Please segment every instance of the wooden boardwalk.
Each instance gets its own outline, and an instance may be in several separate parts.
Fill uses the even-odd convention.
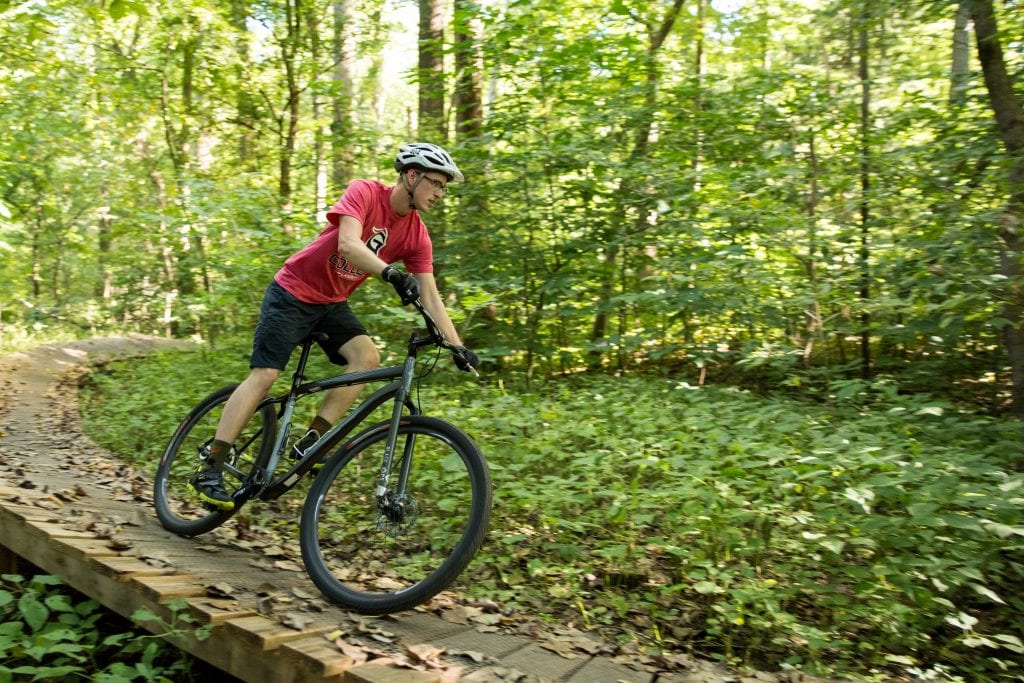
[[[177,636],[178,646],[245,681],[273,683],[332,681],[572,681],[576,683],[737,680],[706,668],[704,673],[658,673],[611,657],[612,648],[583,633],[567,631],[554,640],[498,629],[503,617],[495,606],[410,611],[392,617],[364,618],[325,603],[300,567],[258,549],[247,549],[208,538],[182,539],[161,529],[149,504],[151,472],[136,472],[98,447],[79,431],[75,378],[83,366],[114,357],[142,354],[162,342],[149,337],[103,339],[49,346],[0,358],[0,573],[13,570],[16,554],[49,573],[61,575],[70,585],[126,617],[145,607],[169,622],[176,603],[201,624],[210,625],[209,637]]]

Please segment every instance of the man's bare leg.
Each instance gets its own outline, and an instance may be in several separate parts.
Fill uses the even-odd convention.
[[[235,390],[225,405],[216,433],[215,439],[229,444],[233,444],[252,415],[260,401],[269,391],[281,371],[270,368],[253,368],[249,375]]]
[[[347,342],[339,348],[339,353],[348,361],[346,371],[353,372],[369,370],[379,367],[380,361],[379,352],[370,337],[361,334]],[[341,387],[327,392],[318,412],[318,417],[333,425],[349,410],[361,391],[362,385],[347,387]]]

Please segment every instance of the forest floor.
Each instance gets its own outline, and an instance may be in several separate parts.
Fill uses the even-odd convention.
[[[183,343],[149,337],[128,336],[40,346],[30,350],[0,357],[0,481],[11,478],[10,484],[19,485],[17,478],[24,475],[23,465],[14,466],[12,454],[22,463],[53,456],[55,440],[68,467],[83,466],[94,472],[117,473],[117,477],[104,476],[104,486],[118,488],[137,499],[151,490],[151,478],[95,445],[81,430],[78,414],[77,380],[94,364],[108,360],[142,355],[156,348]],[[447,592],[426,607],[428,611],[449,622],[479,624],[486,631],[532,638],[538,647],[570,659],[586,653],[599,654],[646,676],[645,680],[687,683],[823,682],[827,680],[792,671],[774,673],[735,670],[685,655],[652,655],[604,641],[593,634],[580,632],[574,624],[554,624],[502,609],[501,605],[465,599],[456,593]],[[215,530],[202,543],[224,543],[251,551],[272,561],[274,567],[300,572],[301,559],[291,550],[291,540],[281,538],[281,530],[236,523],[232,528]],[[545,680],[498,673],[490,677],[473,677],[480,681]],[[302,602],[311,603],[321,600],[316,595],[302,595]]]

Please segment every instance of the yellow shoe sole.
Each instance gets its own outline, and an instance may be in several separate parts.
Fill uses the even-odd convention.
[[[215,499],[207,495],[195,488],[193,484],[190,481],[187,485],[188,490],[196,496],[201,502],[225,511],[232,511],[235,507],[234,501],[223,501]]]

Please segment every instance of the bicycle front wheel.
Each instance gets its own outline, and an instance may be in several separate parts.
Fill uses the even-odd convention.
[[[451,584],[465,568],[482,544],[490,517],[492,498],[490,475],[485,460],[470,438],[447,422],[423,416],[410,416],[401,420],[388,491],[379,496],[378,487],[390,425],[386,422],[373,426],[346,443],[333,455],[310,487],[301,517],[300,539],[303,561],[312,580],[330,600],[365,614],[382,614],[408,609],[426,601]],[[395,492],[405,460],[410,468],[404,494]]]
[[[225,404],[237,385],[222,388],[201,401],[179,425],[162,456],[155,475],[154,500],[157,516],[165,528],[179,535],[191,537],[210,531],[229,519],[239,508],[228,511],[209,508],[200,502],[188,487],[189,480],[200,465],[202,449],[213,440]],[[276,434],[276,413],[272,405],[267,404],[258,409],[248,421],[235,443],[235,449],[224,472],[225,486],[230,493],[242,484],[241,477],[247,476],[257,467],[265,467],[269,461]]]

